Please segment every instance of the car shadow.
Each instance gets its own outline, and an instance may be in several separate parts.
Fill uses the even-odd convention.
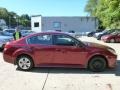
[[[105,71],[101,72],[94,72],[90,71],[87,69],[73,68],[59,68],[53,67],[55,68],[51,67],[47,68],[49,67],[39,67],[38,69],[38,67],[31,69],[33,70],[27,71],[25,72],[38,73],[50,73],[55,74],[53,73],[58,74],[62,74],[60,73],[69,74],[115,74],[116,76],[120,76],[120,60],[118,60],[117,63],[117,67],[114,69],[106,69]]]

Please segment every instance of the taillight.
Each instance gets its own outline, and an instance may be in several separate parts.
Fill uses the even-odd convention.
[[[12,47],[12,45],[8,44],[11,42],[7,42],[4,47],[4,50],[8,50],[7,49]]]

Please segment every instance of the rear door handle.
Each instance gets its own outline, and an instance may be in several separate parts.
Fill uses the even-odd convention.
[[[62,51],[60,49],[56,49],[56,51]]]

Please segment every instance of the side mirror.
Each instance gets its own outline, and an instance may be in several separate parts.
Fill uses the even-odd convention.
[[[81,47],[81,44],[79,43],[75,43],[76,48],[77,47]]]
[[[86,46],[82,43],[77,43],[76,46],[82,48]]]

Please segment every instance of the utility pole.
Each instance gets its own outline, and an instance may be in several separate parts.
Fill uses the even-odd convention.
[[[11,17],[9,15],[9,26],[7,27],[11,28]]]

